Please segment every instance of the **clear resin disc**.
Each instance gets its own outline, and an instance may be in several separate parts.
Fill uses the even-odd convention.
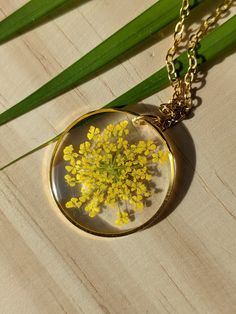
[[[175,176],[175,162],[169,144],[161,131],[149,122],[142,124],[136,124],[137,114],[110,109],[104,109],[87,114],[81,117],[65,130],[55,147],[51,163],[51,186],[54,199],[65,216],[75,225],[83,230],[96,235],[105,236],[116,236],[128,234],[146,227],[152,223],[169,199]]]

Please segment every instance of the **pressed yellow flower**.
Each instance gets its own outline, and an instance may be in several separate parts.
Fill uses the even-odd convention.
[[[89,153],[91,144],[89,144],[91,143],[87,141],[81,144],[80,145],[79,153],[82,154],[84,154]]]
[[[99,129],[94,127],[95,126],[91,126],[87,135],[88,139],[91,140],[95,138],[100,132],[100,131]]]
[[[158,153],[159,157],[159,161],[162,165],[163,164],[168,160],[168,153],[164,151],[159,151]]]
[[[79,198],[71,198],[71,199],[70,201],[66,203],[66,208],[76,208],[74,207],[81,208],[79,207],[83,204],[77,199]]]
[[[122,212],[118,211],[117,214],[118,218],[115,222],[115,224],[119,225],[128,224],[130,221],[129,216],[127,212]]]
[[[72,145],[67,146],[63,151],[63,157],[65,161],[69,163],[64,167],[68,174],[65,175],[65,180],[70,187],[74,187],[80,186],[80,196],[71,198],[65,205],[68,208],[82,208],[92,218],[100,213],[103,205],[113,208],[117,208],[117,203],[121,204],[125,202],[127,209],[124,211],[118,210],[118,218],[114,223],[121,226],[130,222],[129,214],[131,209],[135,211],[142,210],[146,199],[151,196],[151,192],[148,182],[152,180],[152,172],[149,172],[154,163],[164,163],[168,158],[168,154],[156,146],[154,142],[150,140],[130,144],[125,137],[129,134],[128,121],[124,120],[116,124],[110,124],[106,126],[102,132],[96,126],[90,126],[87,135],[88,141],[81,143],[77,152]]]
[[[164,164],[168,159],[168,152],[161,150],[157,153],[152,154],[152,161],[155,162],[159,162],[160,164]]]
[[[86,206],[85,207],[85,211],[88,212],[89,216],[89,217],[93,218],[94,217],[100,212],[100,208],[98,207],[95,206],[97,205],[89,204]]]
[[[68,145],[70,146],[65,147],[63,151],[64,155],[64,157],[63,155],[64,160],[68,161],[72,161],[73,162],[76,157],[77,159],[78,155],[78,154],[74,152],[74,149],[72,145]]]
[[[69,186],[74,187],[76,184],[76,179],[73,177],[69,175],[65,175],[65,177],[64,177],[66,182]]]

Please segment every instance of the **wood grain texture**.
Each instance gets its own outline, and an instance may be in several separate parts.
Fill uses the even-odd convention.
[[[235,79],[236,67],[235,55],[230,52],[203,73],[205,85],[197,91],[202,103],[195,112],[195,116],[184,123],[194,142],[196,153],[196,166],[194,162],[194,147],[190,148],[182,137],[182,144],[178,148],[189,172],[195,173],[184,198],[167,218],[145,231],[117,239],[94,238],[81,232],[65,220],[53,201],[49,188],[48,171],[53,145],[42,150],[10,167],[0,174],[0,312],[9,314],[76,313],[150,313],[181,313],[215,313],[236,314],[236,182],[235,171],[236,149],[235,141],[236,135]],[[0,111],[10,107],[61,71],[134,17],[153,4],[155,0],[119,0],[90,0],[80,4],[72,10],[0,47]],[[0,128],[0,161],[3,165],[55,135],[81,114],[100,107],[136,84],[163,65],[166,51],[170,44],[173,27],[171,27],[125,59],[120,60],[116,66],[94,79],[22,117]],[[0,18],[8,15],[27,1],[0,0]],[[172,89],[168,88],[143,102],[147,104],[155,105],[170,98]],[[202,10],[192,17],[198,24],[198,17],[204,15]],[[230,13],[235,12],[235,6]]]

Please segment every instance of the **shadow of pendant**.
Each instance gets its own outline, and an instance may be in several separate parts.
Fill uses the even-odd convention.
[[[182,122],[168,129],[164,132],[172,148],[174,156],[175,156],[176,170],[175,182],[172,191],[171,196],[168,201],[168,204],[163,209],[153,220],[148,227],[156,224],[170,215],[176,208],[181,202],[187,193],[189,189],[194,175],[196,164],[196,153],[194,144],[191,136],[189,132]]]

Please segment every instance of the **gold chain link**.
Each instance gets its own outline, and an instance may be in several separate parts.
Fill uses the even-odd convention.
[[[187,53],[189,64],[187,71],[183,79],[180,79],[177,74],[174,61],[174,58],[177,52],[179,45],[182,41],[185,27],[185,22],[190,12],[190,5],[189,0],[182,0],[182,5],[180,11],[180,18],[175,27],[174,40],[173,46],[168,51],[166,57],[166,63],[169,80],[174,89],[174,93],[172,99],[167,104],[163,104],[160,106],[160,110],[165,116],[163,128],[166,128],[182,120],[189,112],[193,106],[192,99],[192,86],[197,70],[197,56],[196,49],[199,42],[207,32],[211,26],[215,25],[218,20],[227,12],[235,0],[226,0],[221,4],[217,8],[212,15],[209,16],[189,39]]]

